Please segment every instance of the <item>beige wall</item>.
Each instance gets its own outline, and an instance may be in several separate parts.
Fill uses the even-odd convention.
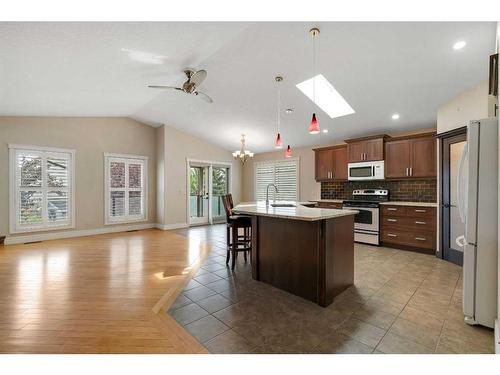
[[[299,201],[305,201],[311,199],[319,199],[321,185],[315,181],[315,167],[314,152],[311,147],[293,149],[293,156],[299,158]],[[284,154],[284,150],[280,151],[257,154],[252,160],[245,162],[243,173],[243,182],[242,201],[255,201],[254,192],[255,187],[254,180],[254,162],[285,159]]]
[[[196,137],[171,127],[167,126],[163,126],[156,130],[158,136],[163,138],[165,173],[163,183],[160,179],[158,183],[164,187],[164,195],[159,197],[159,203],[164,211],[164,220],[159,222],[167,227],[172,226],[185,225],[187,222],[187,168],[186,159],[192,159],[219,162],[230,162],[232,165],[232,192],[235,203],[238,203],[241,199],[242,166],[240,162],[233,159],[231,152],[207,143]],[[162,187],[157,188],[160,192]],[[164,204],[160,203],[163,198]]]
[[[467,125],[470,120],[476,120],[488,117],[488,81],[485,81],[465,92],[464,92],[440,108],[437,115],[437,129],[438,133],[444,132]]]
[[[0,117],[0,234],[7,234],[9,229],[9,212],[8,208],[9,196],[9,160],[8,143],[72,149],[76,149],[75,162],[76,167],[75,172],[76,181],[75,192],[75,220],[76,230],[96,229],[104,227],[104,153],[116,153],[148,156],[148,221],[155,224],[156,200],[155,129],[151,127],[128,118],[74,118],[52,117]]]

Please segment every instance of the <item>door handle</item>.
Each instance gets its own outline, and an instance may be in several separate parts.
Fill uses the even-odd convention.
[[[409,173],[411,177],[412,175],[412,171],[413,173],[412,169],[414,168],[410,167],[409,169]]]
[[[409,176],[408,167],[407,167],[405,171],[405,175],[408,176]]]

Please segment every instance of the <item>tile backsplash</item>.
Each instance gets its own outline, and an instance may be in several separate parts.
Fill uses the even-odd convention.
[[[406,201],[429,202],[437,202],[437,179],[420,179],[418,180],[393,180],[371,181],[345,181],[321,182],[321,199],[349,199],[353,190],[358,189],[377,188],[388,189],[390,195],[389,199],[393,201]]]

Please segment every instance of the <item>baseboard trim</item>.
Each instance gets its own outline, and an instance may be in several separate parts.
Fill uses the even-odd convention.
[[[499,319],[496,319],[495,322],[494,334],[495,340],[495,352],[496,354],[500,354],[500,323]]]
[[[164,230],[169,230],[178,229],[187,228],[190,226],[186,223],[181,223],[167,224],[163,224],[157,223],[156,226],[157,229]]]
[[[104,234],[122,232],[133,230],[139,230],[156,228],[158,224],[152,223],[142,223],[140,224],[136,224],[113,226],[108,226],[103,228],[99,228],[86,230],[72,230],[57,232],[38,234],[15,236],[7,236],[5,240],[5,245],[18,244],[39,241],[43,241],[61,239],[67,238],[80,237]]]

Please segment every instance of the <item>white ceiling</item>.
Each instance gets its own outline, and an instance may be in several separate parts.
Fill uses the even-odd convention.
[[[282,75],[282,109],[292,107],[295,111],[290,115],[282,114],[282,135],[284,143],[294,147],[333,143],[349,137],[378,132],[395,132],[435,126],[437,108],[456,95],[487,78],[488,57],[494,50],[496,24],[483,22],[439,23],[284,23],[137,23],[0,23],[0,115],[31,116],[129,116],[153,125],[165,123],[200,137],[229,150],[238,149],[240,134],[246,133],[248,148],[255,152],[272,151],[276,129],[276,75]],[[322,30],[317,40],[317,73],[322,73],[355,109],[355,114],[332,120],[300,92],[294,85],[312,77],[312,42],[307,30],[316,25]],[[208,76],[201,89],[214,99],[213,105],[183,93],[148,89],[147,84],[180,85],[184,79],[182,71],[184,67],[202,68],[208,70]],[[162,65],[132,61],[123,49],[136,50],[167,56]],[[316,111],[321,128],[329,128],[329,134],[309,135],[307,129],[312,111]],[[464,50],[454,51],[451,46],[458,40],[468,41]],[[395,111],[402,116],[398,121],[390,120]]]

